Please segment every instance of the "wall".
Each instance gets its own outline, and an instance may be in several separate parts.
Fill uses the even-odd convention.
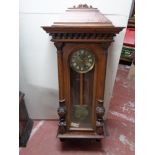
[[[55,1],[53,0],[20,0],[20,12],[19,16],[20,20],[20,54],[19,52],[20,60],[20,71],[19,75],[20,83],[20,90],[24,92],[26,95],[25,97],[26,103],[30,117],[34,119],[50,119],[57,118],[58,96],[57,64],[56,49],[50,41],[50,37],[42,30],[41,26],[52,25],[52,22],[63,12],[69,7],[80,4],[87,4],[96,7],[112,21],[115,26],[122,26],[126,27],[131,6],[133,0],[95,0],[82,0],[84,1],[76,0],[68,0],[64,1],[60,0]],[[105,101],[106,113],[107,113],[111,97],[116,74],[124,36],[125,32],[125,29],[115,37],[115,42],[111,44],[109,51],[106,77],[105,96]]]

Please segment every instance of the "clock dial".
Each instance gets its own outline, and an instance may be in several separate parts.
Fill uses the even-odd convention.
[[[91,70],[93,67],[95,63],[95,58],[93,54],[90,50],[86,49],[80,49],[74,52],[73,53],[71,56],[70,61],[70,65],[73,70],[79,73],[85,73]]]

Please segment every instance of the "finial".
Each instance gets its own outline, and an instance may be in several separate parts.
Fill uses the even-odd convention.
[[[80,9],[89,9],[93,8],[92,5],[88,6],[87,4],[80,4],[76,7],[74,4],[73,8]]]

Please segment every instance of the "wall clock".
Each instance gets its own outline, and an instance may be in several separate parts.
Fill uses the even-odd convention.
[[[43,26],[42,28],[52,37],[52,41],[57,48],[58,64],[59,93],[59,103],[58,114],[60,118],[57,137],[61,139],[78,138],[92,138],[99,139],[104,138],[104,122],[103,118],[105,109],[104,108],[104,90],[106,70],[106,63],[108,52],[108,48],[111,43],[115,35],[120,32],[124,28],[113,26],[112,22],[105,17],[97,8],[94,8],[85,4],[84,5],[80,4],[79,6],[70,8],[51,26]]]

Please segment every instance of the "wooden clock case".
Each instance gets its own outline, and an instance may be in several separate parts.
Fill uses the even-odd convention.
[[[104,138],[104,122],[103,118],[105,110],[104,107],[104,92],[105,80],[108,49],[109,45],[114,41],[113,39],[115,35],[121,31],[124,27],[117,27],[113,26],[111,21],[106,18],[98,9],[88,5],[84,4],[76,7],[70,8],[63,15],[59,20],[54,22],[53,26],[45,26],[41,27],[52,37],[51,41],[55,43],[54,44],[57,49],[58,70],[59,86],[59,103],[58,114],[60,118],[59,123],[58,135],[57,135],[60,139],[67,138],[92,138],[99,139]],[[71,54],[78,49],[90,49],[93,53],[95,57],[95,64],[92,70],[85,74],[75,73],[71,68],[69,63]],[[78,123],[73,122],[74,119],[73,116],[76,113],[73,109],[73,104],[75,109],[81,107],[76,103],[78,102],[82,103],[90,109],[89,112],[90,113],[88,117],[89,121],[83,122],[81,120],[81,128]],[[88,113],[85,107],[83,114]]]

